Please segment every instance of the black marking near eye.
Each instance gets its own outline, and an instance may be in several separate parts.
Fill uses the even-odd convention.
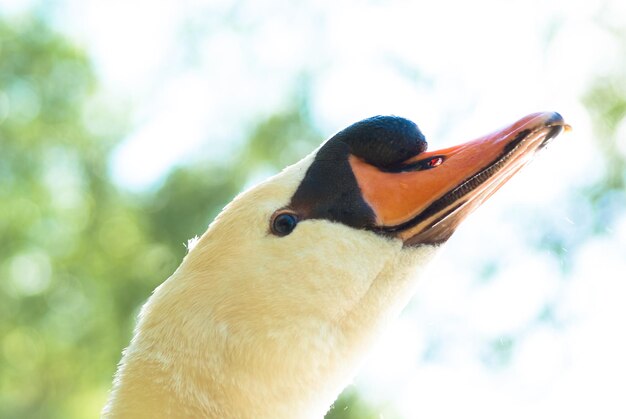
[[[313,218],[339,222],[357,228],[369,228],[375,225],[376,219],[374,212],[364,200],[349,163],[349,156],[353,155],[384,171],[399,166],[405,161],[425,151],[427,147],[425,138],[415,123],[403,118],[392,116],[377,116],[356,123],[341,131],[326,142],[320,149],[291,200],[289,205],[302,219]]]

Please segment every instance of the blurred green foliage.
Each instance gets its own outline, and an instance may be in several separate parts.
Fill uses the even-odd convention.
[[[201,161],[173,170],[158,189],[133,196],[113,185],[107,170],[108,156],[124,134],[127,123],[121,111],[114,112],[100,101],[97,80],[86,56],[39,21],[25,19],[17,23],[0,22],[0,418],[74,418],[97,417],[104,402],[122,349],[129,341],[137,310],[153,289],[175,269],[184,254],[186,240],[203,231],[222,206],[257,175],[265,175],[297,160],[319,143],[322,137],[310,121],[305,91],[298,94],[290,107],[257,124],[239,151],[224,161]],[[606,77],[591,89],[585,101],[596,122],[603,153],[611,167],[601,185],[588,192],[590,199],[600,201],[611,191],[618,191],[623,202],[626,171],[623,156],[615,150],[616,128],[626,115],[626,89],[622,79]],[[336,402],[327,419],[379,417],[350,389]],[[514,343],[512,339],[493,347],[502,354],[494,362],[505,362]],[[555,233],[550,231],[557,250],[569,239]]]
[[[382,418],[391,419],[395,419],[395,415],[390,416],[390,412],[385,412],[384,416],[377,411],[379,410],[374,408],[361,398],[355,388],[350,386],[344,390],[341,396],[333,405],[328,413],[326,414],[325,419],[378,419]]]
[[[98,133],[88,119],[92,114],[107,115],[95,99],[96,79],[84,54],[53,33],[38,20],[23,20],[12,25],[0,21],[0,203],[0,316],[3,320],[0,326],[0,416],[9,418],[80,417],[101,403],[103,390],[108,385],[104,379],[118,358],[118,348],[127,338],[130,325],[128,315],[146,290],[136,272],[128,267],[154,250],[139,215],[108,181],[106,158],[119,132]]]
[[[99,102],[95,75],[86,56],[39,21],[27,19],[15,24],[0,22],[0,238],[0,418],[74,418],[97,417],[103,405],[122,349],[128,344],[138,309],[154,288],[171,274],[184,255],[187,239],[203,232],[216,213],[257,173],[273,172],[306,154],[322,138],[309,122],[306,102],[299,96],[290,108],[263,121],[253,130],[245,147],[226,161],[201,161],[174,170],[157,190],[135,195],[120,190],[112,183],[107,170],[108,156],[124,134],[125,120]]]
[[[601,149],[606,162],[606,175],[603,181],[605,187],[619,191],[624,191],[626,184],[626,162],[619,148],[618,128],[626,116],[626,70],[619,74],[608,75],[598,79],[590,89],[584,101],[593,118],[594,128],[598,134],[597,142]],[[603,188],[596,189],[601,195],[606,192]]]

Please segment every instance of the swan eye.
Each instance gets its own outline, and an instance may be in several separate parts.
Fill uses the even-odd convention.
[[[282,237],[287,235],[291,233],[295,228],[298,222],[298,219],[295,214],[291,213],[280,213],[273,218],[271,225],[271,230],[274,235]]]

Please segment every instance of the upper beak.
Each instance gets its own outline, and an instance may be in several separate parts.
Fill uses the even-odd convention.
[[[350,163],[364,199],[376,214],[376,229],[400,238],[408,245],[441,243],[447,240],[465,217],[482,203],[531,160],[535,152],[560,133],[564,128],[569,128],[559,113],[550,112],[532,114],[499,131],[460,145],[436,151],[423,152],[405,161],[396,167],[383,169],[373,166],[354,156],[350,156]]]

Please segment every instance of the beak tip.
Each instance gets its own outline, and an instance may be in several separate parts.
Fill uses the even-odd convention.
[[[547,114],[549,115],[546,121],[546,125],[565,125],[564,119],[560,113],[556,112],[551,112]]]

